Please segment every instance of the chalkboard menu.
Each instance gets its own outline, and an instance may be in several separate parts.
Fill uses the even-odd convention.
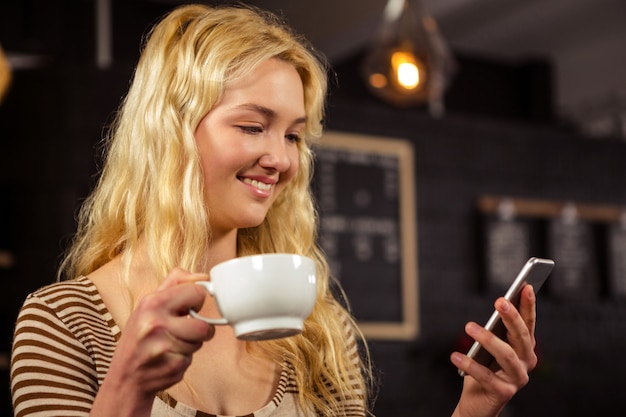
[[[412,145],[403,140],[333,132],[327,132],[315,149],[316,160],[313,187],[317,199],[320,216],[320,245],[327,255],[333,276],[337,277],[348,298],[354,314],[366,337],[373,339],[412,339],[418,334],[418,298],[415,192]]]
[[[527,259],[531,256],[530,245],[530,228],[528,222],[521,219],[498,216],[490,216],[486,222],[487,246],[486,250],[487,264],[487,290],[493,293],[503,293],[509,286],[513,280],[515,272],[522,268]]]
[[[595,297],[599,291],[598,274],[595,257],[593,232],[591,223],[583,220],[578,217],[576,209],[573,205],[566,205],[561,216],[551,220],[549,226],[549,247],[551,256],[558,264],[549,282],[550,289],[555,296],[561,298],[583,298],[587,299]]]
[[[609,280],[610,292],[613,297],[620,298],[626,298],[626,214],[622,214],[621,219],[608,225],[609,251]]]

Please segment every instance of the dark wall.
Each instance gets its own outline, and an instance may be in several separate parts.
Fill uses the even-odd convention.
[[[626,143],[590,140],[556,128],[457,115],[435,121],[414,110],[393,110],[378,104],[338,97],[332,101],[328,127],[334,130],[408,139],[414,147],[417,209],[419,283],[421,336],[413,342],[372,342],[374,359],[382,375],[382,387],[376,409],[379,416],[404,415],[446,415],[454,406],[462,382],[447,359],[450,351],[464,345],[463,326],[467,320],[485,321],[490,314],[495,296],[484,289],[484,251],[482,226],[483,214],[476,209],[481,195],[498,195],[553,200],[622,205],[626,203]],[[626,346],[626,303],[606,293],[591,293],[577,300],[562,300],[547,289],[539,293],[539,318],[537,330],[539,365],[531,376],[531,383],[514,398],[508,408],[509,416],[594,415],[615,413],[624,405],[619,382],[626,369],[626,362],[616,359]],[[596,267],[603,272],[606,255],[600,252]],[[547,248],[537,244],[535,256],[548,256]],[[606,280],[601,271],[598,278]]]
[[[355,75],[356,59],[338,68],[338,85],[333,87],[327,121],[328,129],[407,139],[414,146],[417,205],[418,257],[421,335],[410,342],[372,342],[371,347],[382,385],[376,408],[377,416],[445,415],[451,413],[461,388],[461,380],[448,360],[449,353],[466,342],[461,329],[468,320],[484,321],[490,312],[494,296],[481,290],[483,250],[481,239],[481,217],[476,208],[477,197],[485,194],[506,195],[608,204],[626,204],[626,143],[591,140],[553,126],[548,65],[503,65],[472,57],[464,57],[465,69],[449,93],[449,115],[441,120],[430,119],[421,108],[395,110],[369,97]],[[82,33],[91,33],[91,24],[70,25],[79,17],[88,22],[93,10],[85,2],[67,1],[59,8],[30,0],[9,11],[19,18],[1,24],[0,36],[14,26],[19,36],[3,44],[58,56],[46,68],[17,71],[10,93],[0,107],[0,246],[15,253],[16,263],[11,269],[0,269],[3,288],[0,309],[0,351],[8,352],[15,315],[27,293],[54,280],[61,250],[74,229],[74,213],[93,183],[97,171],[98,145],[102,132],[125,91],[144,26],[166,8],[149,2],[114,2],[119,11],[118,23],[143,22],[115,40],[121,63],[107,72],[93,69],[92,37]],[[529,384],[510,404],[507,416],[582,416],[620,413],[626,402],[620,398],[621,377],[626,370],[626,362],[619,359],[626,345],[626,305],[607,294],[593,294],[581,300],[561,300],[546,291],[540,294],[538,329],[540,363]],[[1,370],[0,415],[10,415],[7,370]],[[62,35],[44,36],[52,31],[51,25],[73,29],[58,29]],[[120,12],[127,3],[142,6]]]
[[[414,147],[417,206],[418,252],[421,336],[411,342],[372,342],[372,353],[381,377],[381,388],[376,415],[446,415],[453,407],[462,384],[447,356],[464,341],[462,330],[466,320],[484,321],[490,311],[494,296],[478,290],[483,271],[480,220],[476,207],[478,197],[485,194],[505,195],[626,205],[625,173],[626,143],[591,140],[547,126],[452,114],[441,120],[432,120],[419,109],[395,110],[374,101],[354,100],[336,93],[329,103],[328,128],[334,130],[408,139]],[[74,229],[74,213],[93,182],[101,132],[124,92],[130,72],[126,69],[102,72],[73,68],[51,71],[18,72],[10,95],[0,110],[0,181],[2,204],[9,217],[3,219],[4,245],[16,253],[16,265],[10,270],[2,270],[3,284],[2,298],[3,350],[8,352],[13,319],[26,293],[53,280],[62,246]],[[510,415],[586,415],[608,412],[623,404],[618,389],[626,364],[618,359],[626,344],[626,305],[604,294],[577,301],[557,300],[547,292],[540,294],[538,336],[541,361],[528,386],[510,403]]]

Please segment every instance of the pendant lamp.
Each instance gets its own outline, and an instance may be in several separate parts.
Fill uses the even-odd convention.
[[[445,112],[443,98],[445,90],[453,74],[455,65],[452,55],[445,41],[439,32],[436,22],[427,12],[421,0],[388,0],[380,27],[372,40],[362,66],[362,73],[369,90],[376,96],[397,107],[405,107],[425,105],[433,117],[442,117]]]

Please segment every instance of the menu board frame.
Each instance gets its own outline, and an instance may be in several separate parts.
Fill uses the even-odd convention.
[[[397,162],[398,196],[398,210],[394,219],[398,228],[400,245],[399,276],[386,276],[379,279],[393,279],[399,281],[392,284],[401,289],[397,301],[401,306],[401,318],[397,321],[373,320],[365,321],[357,319],[359,326],[366,338],[384,340],[410,340],[416,338],[419,334],[419,293],[416,209],[416,192],[413,147],[411,143],[404,139],[333,131],[327,131],[313,149],[335,150],[342,152],[354,153],[357,157],[365,153],[371,157],[380,156],[394,158]],[[324,212],[320,210],[320,222],[324,222]],[[339,280],[351,279],[345,276]],[[352,296],[348,293],[348,300]]]

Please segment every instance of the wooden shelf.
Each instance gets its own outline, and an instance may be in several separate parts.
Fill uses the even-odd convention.
[[[587,204],[570,201],[564,201],[520,198],[501,196],[491,196],[487,195],[479,197],[477,205],[480,211],[484,213],[496,213],[500,212],[505,204],[509,207],[516,216],[547,218],[554,218],[562,216],[567,209],[575,209],[576,217],[582,220],[588,221],[609,223],[621,221],[626,215],[626,207],[614,205],[594,204]]]

